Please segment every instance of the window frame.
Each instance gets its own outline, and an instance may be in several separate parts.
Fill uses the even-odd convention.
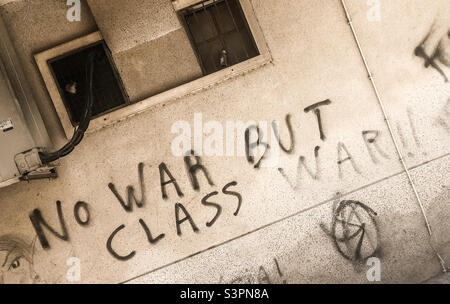
[[[61,99],[71,122],[73,129],[76,125],[68,107],[69,106],[62,96],[64,88],[61,87],[56,80],[56,76],[54,68],[52,66],[53,63],[64,58],[85,50],[85,49],[101,45],[104,51],[107,58],[108,62],[111,66],[112,73],[117,84],[120,92],[123,98],[124,103],[106,110],[96,115],[92,115],[93,119],[127,106],[131,104],[129,97],[126,92],[121,78],[116,66],[115,67],[114,61],[106,43],[103,39],[101,39],[91,44],[85,45],[82,47],[53,58],[46,60],[48,67],[58,89],[59,95]]]
[[[91,133],[112,125],[128,118],[146,111],[155,106],[179,99],[185,96],[197,93],[219,83],[258,68],[272,62],[272,57],[257,19],[252,5],[249,0],[238,0],[243,12],[251,34],[253,38],[259,53],[257,56],[225,68],[213,73],[205,75],[186,83],[136,102],[133,102],[111,112],[106,113],[92,120],[86,133]],[[74,129],[60,94],[58,88],[47,63],[48,60],[90,44],[97,42],[104,39],[99,31],[90,34],[71,41],[37,54],[34,57],[64,130],[67,138],[71,138]],[[202,2],[204,0],[174,0],[172,3],[176,13],[189,6]],[[186,31],[186,27],[182,28]]]
[[[191,6],[185,7],[177,11],[180,21],[183,25],[186,32],[190,40],[191,45],[196,55],[199,64],[202,70],[204,77],[208,75],[221,70],[225,68],[218,68],[213,72],[208,73],[205,65],[204,58],[202,58],[200,48],[199,48],[201,43],[196,43],[195,41],[194,34],[191,28],[187,23],[186,19],[187,15],[184,11],[187,8],[191,7]],[[250,28],[247,21],[239,0],[235,0],[238,4],[238,8],[241,12],[243,16],[243,28],[248,32],[250,41],[249,42],[258,54],[255,56],[242,60],[234,65],[241,63],[259,55],[259,50]],[[224,40],[224,33],[221,33],[219,27],[218,22],[212,12],[208,11],[213,22],[217,35],[214,39],[219,39],[223,47],[226,47],[226,43]],[[195,17],[195,12],[208,10],[215,6],[214,2],[220,2],[231,1],[229,0],[204,0],[199,2],[197,1],[192,5],[200,4],[203,2],[214,1],[211,3],[206,4],[199,8],[195,9],[193,14]],[[234,24],[235,29],[232,31],[237,31],[240,35],[240,29],[238,29],[236,24]],[[245,39],[241,36],[242,42]],[[243,46],[245,48],[245,52],[247,52],[247,48]],[[228,3],[225,4],[228,6]]]

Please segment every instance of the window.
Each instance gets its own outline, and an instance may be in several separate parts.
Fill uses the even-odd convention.
[[[93,83],[93,91],[94,99],[92,109],[92,117],[94,118],[127,104],[127,98],[120,81],[120,79],[115,69],[107,48],[103,40],[48,60],[48,64],[51,72],[55,80],[60,94],[73,126],[78,124],[85,108],[87,92],[86,79],[87,74],[86,66],[88,55],[92,52],[97,52],[96,61],[94,66]]]
[[[51,48],[35,55],[35,59],[67,138],[73,136],[73,127],[78,121],[85,102],[83,95],[84,58],[90,48],[96,48],[104,54],[102,64],[95,66],[95,74],[104,76],[94,80],[96,103],[93,110],[94,115],[87,132],[93,132],[146,110],[156,105],[180,98],[255,69],[269,63],[272,59],[250,0],[172,0],[173,9],[184,24],[185,30],[192,46],[204,75],[142,100],[130,102],[126,91],[128,87],[122,84],[121,76],[125,79],[124,75],[117,73],[114,61],[107,46],[101,33],[98,31]],[[74,96],[73,92],[78,92],[79,96]],[[67,70],[74,70],[68,74]]]
[[[181,16],[184,22],[204,74],[209,74],[257,56],[259,53],[243,12],[238,0],[207,0],[190,6],[180,11]]]

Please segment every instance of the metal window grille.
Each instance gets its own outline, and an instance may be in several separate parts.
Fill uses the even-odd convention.
[[[207,0],[189,7],[181,11],[182,16],[189,36],[204,74],[206,75],[249,59],[259,55],[257,47],[247,22],[243,11],[238,0]]]

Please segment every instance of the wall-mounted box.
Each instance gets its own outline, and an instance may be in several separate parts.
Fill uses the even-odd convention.
[[[47,149],[52,146],[39,111],[35,103],[19,61],[16,55],[3,20],[0,17],[0,35],[1,39],[0,44],[0,187],[6,186],[20,180],[23,174],[28,174],[30,170],[40,169],[40,161],[35,162],[29,157],[32,153],[23,153],[29,151],[36,151],[35,156],[39,149]],[[16,162],[17,159],[24,159],[19,167]]]

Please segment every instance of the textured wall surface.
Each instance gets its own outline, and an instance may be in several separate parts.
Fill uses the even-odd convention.
[[[59,179],[17,184],[0,190],[0,235],[13,235],[35,245],[29,262],[33,264],[31,278],[50,282],[67,283],[67,259],[74,256],[81,261],[81,282],[129,282],[133,283],[178,282],[218,283],[223,282],[318,283],[367,283],[365,259],[373,255],[381,260],[381,282],[421,282],[439,274],[441,267],[432,247],[439,251],[446,263],[450,266],[450,121],[450,88],[444,78],[450,74],[445,58],[446,40],[428,41],[424,37],[434,37],[434,28],[449,28],[439,15],[450,8],[447,0],[380,1],[380,19],[375,21],[367,1],[347,0],[348,7],[386,108],[395,138],[408,166],[434,233],[434,238],[430,240],[421,211],[401,163],[339,1],[323,0],[250,0],[273,58],[272,63],[184,98],[162,105],[85,137],[81,145],[71,154],[58,162]],[[200,190],[193,189],[183,158],[172,155],[171,144],[177,135],[170,132],[175,121],[186,121],[193,125],[195,113],[202,113],[203,122],[218,121],[224,125],[228,121],[280,122],[280,138],[285,147],[294,144],[290,152],[281,151],[278,166],[255,168],[245,157],[201,156],[202,164],[208,169],[210,181],[198,172]],[[60,24],[71,29],[56,35],[33,35],[37,30],[22,25],[17,1],[1,7],[2,15],[8,25],[37,94],[46,95],[29,53],[69,40],[96,27],[86,7],[86,18],[76,24]],[[127,19],[120,25],[125,28],[109,39],[120,45],[133,37],[141,42],[154,35],[131,25],[128,13],[116,6],[109,9]],[[333,224],[350,224],[357,220],[357,227],[365,226],[361,247],[356,249],[340,241],[344,232],[333,229]],[[130,211],[124,209],[108,185],[112,184],[126,201],[126,186],[133,185],[138,199],[145,193],[145,204]],[[62,132],[47,96],[43,96],[39,106],[56,142]],[[179,195],[172,183],[167,186],[167,198],[163,198],[159,170],[163,162],[170,170],[184,195]],[[39,213],[60,237],[43,228],[49,246],[37,239],[30,217],[37,219]],[[435,59],[441,72],[414,54],[421,43],[424,49],[442,49]],[[188,220],[180,224],[181,234],[177,234],[176,203],[182,204],[199,230],[195,231]],[[79,224],[73,212],[79,201],[88,203],[90,218],[86,225]],[[331,102],[320,107],[323,137],[321,139],[316,115],[303,109],[326,99]],[[208,225],[216,214],[216,208],[201,203],[204,197],[215,191],[219,193],[207,200],[221,205],[221,213],[213,225]],[[34,11],[35,22],[48,25],[47,33],[58,30],[58,22],[53,27]],[[126,76],[133,83],[148,89],[138,72]],[[124,62],[140,61],[138,51],[128,50]],[[107,250],[107,240],[112,237],[111,247],[119,257]],[[288,114],[292,128],[291,138],[285,120]],[[140,162],[143,166],[141,183],[137,172]],[[56,201],[60,201],[62,217],[58,216]],[[65,14],[63,6],[53,14]],[[87,221],[84,213],[79,222]],[[239,195],[242,203],[237,211]]]
[[[135,102],[172,88],[202,76],[202,71],[190,43],[189,39],[178,18],[170,1],[164,0],[151,1],[143,0],[122,1],[118,0],[93,0],[88,2],[100,30],[112,53],[126,89],[131,101]]]
[[[202,71],[184,29],[179,29],[163,36],[150,42],[144,43],[129,50],[113,55],[117,67],[120,73],[126,89],[132,101],[139,101],[145,98],[159,93],[200,77],[202,76]]]
[[[182,28],[182,27],[170,2],[165,0],[154,0],[150,1],[142,0],[131,0],[127,1],[115,0],[87,0],[100,29],[113,53],[117,53],[128,50],[141,44],[147,42],[154,40],[171,32]]]

